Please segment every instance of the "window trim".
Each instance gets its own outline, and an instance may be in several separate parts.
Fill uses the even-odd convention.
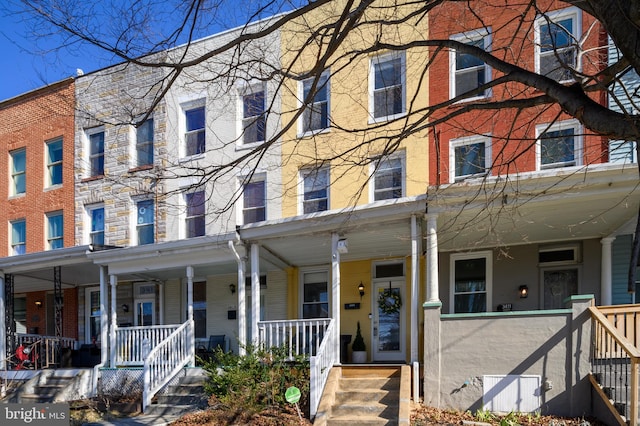
[[[450,36],[451,40],[460,42],[466,44],[482,39],[484,40],[485,51],[491,53],[492,39],[491,27],[487,28],[481,28]],[[457,61],[456,50],[451,49],[449,53],[449,62],[450,66],[449,79],[449,94],[451,100],[457,96],[456,93]],[[491,88],[484,90],[484,94],[470,97],[459,100],[460,103],[489,98],[493,95]],[[485,82],[490,82],[492,78],[492,69],[485,61],[484,66]]]
[[[179,151],[181,160],[189,160],[203,158],[207,150],[207,115],[206,98],[201,98],[185,102],[180,104],[180,118],[179,122],[180,140],[180,147]],[[200,153],[190,154],[187,153],[187,125],[186,112],[193,110],[201,108],[204,108],[204,126],[203,128],[205,141],[204,148],[204,152]]]
[[[244,218],[244,205],[245,185],[256,182],[264,181],[264,201],[265,217],[264,221],[268,220],[268,205],[267,201],[268,185],[266,172],[257,172],[249,179],[246,177],[238,177],[238,185],[237,210],[236,216],[237,224],[242,225],[246,225],[250,223],[258,223],[263,221],[245,223]]]
[[[45,179],[45,186],[47,189],[61,187],[64,182],[64,170],[63,166],[64,162],[64,148],[63,137],[58,137],[45,141],[45,164],[46,168]],[[50,162],[50,147],[56,143],[60,143],[61,157],[59,161]],[[59,166],[60,170],[60,183],[53,183],[51,177],[52,176],[51,169]]]
[[[570,167],[578,167],[583,165],[583,142],[582,127],[577,119],[571,119],[553,123],[540,124],[536,126],[536,141],[535,145],[536,171],[555,170]],[[550,132],[566,130],[567,129],[574,129],[574,164],[562,163],[554,163],[543,167],[542,162],[541,135]]]
[[[541,51],[541,34],[540,27],[550,22],[554,23],[563,19],[570,18],[573,20],[574,28],[572,35],[576,43],[579,43],[582,33],[582,11],[578,8],[574,6],[554,11],[546,12],[545,14],[537,16],[534,22],[534,56],[535,72],[541,74],[541,56],[544,54]],[[579,46],[575,46],[576,50],[575,55],[575,69],[579,72],[582,68],[580,58],[578,52]],[[558,81],[561,83],[574,81],[572,79]]]
[[[94,244],[91,236],[95,233],[92,230],[92,212],[99,209],[103,209],[103,227],[102,231],[103,237],[103,242],[105,239],[105,231],[104,229],[106,225],[106,215],[103,203],[97,204],[84,205],[85,225],[84,240],[88,244]]]
[[[317,213],[330,210],[331,208],[330,202],[331,202],[330,194],[331,182],[331,175],[329,166],[325,166],[317,168],[304,168],[299,170],[298,195],[298,215]],[[305,178],[315,172],[315,173],[326,172],[327,174],[327,185],[325,189],[326,192],[327,208],[326,210],[321,210],[309,213],[304,213],[305,195]]]
[[[84,129],[84,134],[87,151],[86,152],[86,166],[87,164],[86,176],[89,178],[98,178],[104,176],[104,172],[106,160],[106,152],[105,148],[106,140],[106,131],[104,126],[91,127],[93,128]],[[103,161],[102,166],[102,174],[93,174],[92,159],[100,156],[92,154],[91,149],[91,136],[99,133],[103,133],[103,142],[102,157]]]
[[[45,216],[46,216],[46,225],[45,223],[46,231],[46,242],[47,250],[52,250],[64,248],[64,216],[63,211],[59,210],[60,211],[47,212]],[[61,225],[60,235],[54,236],[50,235],[50,227],[52,218],[60,217],[62,221],[62,227]],[[51,243],[54,241],[61,241],[61,247],[53,248]]]
[[[404,51],[400,52],[392,52],[379,55],[373,57],[369,60],[368,91],[368,107],[369,115],[368,122],[370,124],[392,120],[403,116],[407,114],[406,109],[406,55]],[[402,106],[401,112],[389,115],[379,117],[375,117],[375,64],[386,62],[396,59],[401,59],[401,64]]]
[[[250,149],[264,143],[268,138],[268,115],[267,106],[269,102],[267,87],[266,83],[262,82],[242,84],[237,90],[237,127],[236,150]],[[260,140],[252,142],[244,142],[245,131],[244,122],[244,99],[247,95],[263,92],[263,110],[262,114],[264,117],[264,140]],[[258,116],[250,116],[253,117],[260,117]]]
[[[406,196],[406,157],[404,151],[400,151],[389,155],[381,156],[370,162],[369,177],[369,198],[370,202],[384,201],[402,198]],[[375,181],[375,174],[378,170],[378,165],[381,160],[390,161],[396,159],[400,159],[401,165],[401,197],[397,198],[389,198],[378,200],[375,199],[376,192]]]
[[[156,242],[156,229],[157,225],[156,220],[157,208],[155,200],[148,198],[141,198],[139,199],[134,199],[133,202],[135,207],[132,212],[134,221],[132,220],[133,227],[133,231],[132,235],[135,235],[135,246],[155,244]],[[150,225],[153,225],[153,241],[150,243],[141,244],[139,236],[139,228],[143,225],[148,226],[149,223],[140,224],[138,222],[139,208],[137,204],[148,201],[152,203],[154,209],[153,216],[153,220]]]
[[[328,318],[332,318],[332,279],[330,267],[317,266],[319,267],[307,268],[301,268],[299,272],[299,285],[298,292],[299,296],[298,300],[299,312],[300,317],[304,317],[304,307],[306,303],[304,299],[305,278],[305,274],[325,273],[327,278],[327,290]],[[318,305],[325,302],[317,302]]]
[[[156,124],[153,116],[150,116],[142,123],[137,127],[133,127],[133,138],[134,140],[132,158],[134,161],[133,168],[140,168],[153,167],[155,160],[155,128]],[[142,145],[150,145],[151,153],[151,163],[140,164],[139,147]],[[150,121],[152,127],[151,132],[151,140],[140,143],[139,140],[139,132],[141,128],[149,123]]]
[[[492,155],[491,145],[492,141],[490,136],[468,136],[449,140],[449,182],[451,183],[460,182],[465,180],[487,176],[489,176],[491,172],[492,159],[491,155]],[[457,147],[475,144],[476,143],[485,143],[484,156],[484,173],[479,173],[466,175],[456,176],[456,165],[455,150]]]
[[[450,312],[452,314],[456,314],[455,309],[455,298],[456,294],[455,289],[455,261],[460,260],[477,259],[484,258],[486,262],[485,280],[486,282],[485,290],[486,296],[486,301],[485,312],[492,312],[492,298],[493,276],[493,253],[490,249],[489,250],[481,251],[465,253],[451,253],[449,261],[449,268]]]
[[[9,223],[10,240],[9,238],[10,254],[11,256],[15,256],[23,254],[26,254],[26,247],[27,227],[26,218],[18,218],[20,219],[11,220]],[[24,241],[17,242],[17,243],[13,241],[14,229],[14,225],[19,224],[17,223],[22,223],[24,227]],[[24,253],[15,253],[15,247],[20,246],[24,247]]]
[[[9,152],[10,162],[9,166],[10,180],[10,186],[9,197],[20,197],[26,195],[27,186],[26,177],[27,167],[27,151],[26,147],[22,147],[13,150]],[[24,153],[24,169],[20,171],[16,172],[14,171],[15,167],[15,159],[14,155],[20,153]],[[24,191],[17,192],[16,177],[21,176],[24,178]]]
[[[182,193],[182,201],[184,204],[184,217],[182,222],[183,238],[187,239],[191,238],[195,238],[207,235],[206,228],[207,206],[207,199],[205,190],[202,188],[196,188],[187,190]],[[203,205],[204,211],[202,215],[193,216],[189,216],[189,207],[188,196],[200,192],[203,194]],[[202,217],[204,224],[204,233],[201,235],[190,236],[188,230],[188,220],[197,218]]]
[[[324,85],[326,93],[327,115],[327,120],[326,127],[305,131],[304,128],[304,113],[303,111],[298,119],[297,128],[297,137],[304,137],[327,132],[331,130],[331,93],[330,70],[326,70],[320,74],[318,81],[318,88],[322,84],[322,80],[325,79]],[[302,108],[304,104],[304,86],[306,82],[313,81],[315,77],[312,77],[305,79],[298,82],[298,109]],[[312,107],[317,103],[312,101],[306,108]]]

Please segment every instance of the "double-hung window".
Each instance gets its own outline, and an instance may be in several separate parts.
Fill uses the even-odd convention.
[[[185,122],[185,156],[191,156],[201,154],[205,152],[206,148],[205,125],[206,120],[205,107],[203,106],[199,106],[184,110]]]
[[[483,137],[466,137],[468,138],[454,139],[450,141],[450,182],[460,181],[467,178],[480,176],[486,174],[490,167],[491,156],[490,155],[490,142],[489,138]]]
[[[185,194],[186,208],[186,236],[189,238],[205,235],[205,192],[203,191],[194,192]]]
[[[301,172],[303,192],[302,197],[302,213],[304,214],[329,210],[329,168],[321,168],[321,169],[305,170]]]
[[[488,82],[491,78],[491,70],[485,62],[476,56],[471,54],[458,51],[451,51],[450,56],[451,70],[450,77],[450,97],[453,98],[475,90]],[[452,36],[452,40],[487,51],[490,49],[491,40],[490,33],[486,30],[483,29]],[[483,92],[470,95],[468,99],[490,96],[490,91],[486,90]]]
[[[105,134],[103,128],[95,129],[87,131],[87,137],[89,145],[89,173],[91,177],[100,176],[104,176],[104,140]]]
[[[140,125],[136,130],[136,152],[137,166],[140,167],[150,165],[152,165],[154,160],[154,119],[148,119]]]
[[[374,163],[373,180],[372,178],[373,188],[372,200],[375,201],[389,199],[400,198],[404,196],[404,158],[396,154],[395,156],[383,158]]]
[[[90,222],[90,227],[89,240],[91,245],[98,246],[102,246],[105,244],[104,237],[104,228],[105,224],[104,215],[104,207],[94,207],[87,210]]]
[[[47,214],[47,235],[48,249],[50,250],[63,248],[64,246],[63,236],[64,236],[63,216],[62,212],[56,212],[54,213]]]
[[[327,271],[319,271],[317,272],[304,272],[302,278],[303,287],[302,316],[304,319],[319,318],[329,318],[329,306],[328,277],[329,275]]]
[[[492,262],[492,252],[479,252],[475,253],[452,254],[450,258],[451,294],[451,313],[470,313],[487,312],[491,304]]]
[[[11,221],[11,255],[20,255],[26,253],[26,221],[23,219]]]
[[[266,122],[265,105],[265,91],[263,89],[244,94],[242,98],[242,140],[243,144],[250,144],[265,141]]]
[[[581,128],[577,120],[568,120],[552,125],[540,125],[536,128],[538,135],[536,147],[536,153],[538,170],[582,165],[582,141]]]
[[[374,121],[390,119],[397,115],[405,112],[405,58],[404,54],[387,54],[375,58],[371,60],[370,83],[370,112]]]
[[[557,81],[567,81],[572,80],[573,70],[579,67],[577,56],[579,41],[581,34],[581,14],[579,9],[573,7],[562,10],[548,13],[537,18],[535,22],[536,52],[536,72]]]
[[[137,211],[137,221],[136,228],[138,241],[138,245],[154,244],[155,240],[155,233],[154,224],[155,220],[154,209],[154,202],[151,200],[143,200],[136,203]]]
[[[63,141],[62,139],[58,139],[46,143],[47,165],[47,177],[48,181],[47,183],[49,187],[56,185],[61,185],[63,182]]]
[[[245,184],[243,188],[243,204],[242,211],[244,224],[258,222],[266,220],[266,186],[264,180],[255,180]]]
[[[302,100],[304,107],[300,120],[300,133],[304,134],[307,133],[320,131],[329,127],[329,87],[328,72],[324,72],[317,80],[315,77],[304,80],[301,84],[302,88]]]
[[[12,181],[11,190],[11,195],[18,195],[26,193],[26,149],[23,148],[10,152],[11,162],[11,177]]]

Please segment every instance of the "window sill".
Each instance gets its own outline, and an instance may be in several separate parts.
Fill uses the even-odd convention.
[[[238,151],[242,151],[252,149],[254,149],[259,146],[264,144],[266,142],[264,141],[256,141],[258,142],[246,143],[248,144],[237,142],[235,150]]]
[[[18,199],[26,197],[26,193],[22,193],[18,194],[11,195],[7,198],[10,200],[14,199]]]
[[[370,116],[369,121],[368,119],[368,124],[373,124],[391,121],[394,120],[404,117],[408,114],[405,110],[404,112],[392,115],[375,118]]]
[[[329,133],[331,132],[331,127],[327,127],[325,128],[306,132],[297,134],[297,138],[300,139],[309,138],[313,137],[317,135]]]
[[[140,171],[152,170],[154,166],[152,165],[154,164],[148,164],[150,165],[139,166],[131,168],[127,171],[130,173],[134,173]]]
[[[100,180],[104,179],[105,175],[95,175],[97,176],[92,176],[84,178],[80,181],[83,183],[88,182],[99,180]]]
[[[178,160],[179,163],[184,163],[198,160],[206,158],[205,157],[205,153],[199,153],[201,154],[196,154],[189,156],[183,157]]]
[[[63,185],[64,184],[56,184],[58,185],[53,185],[43,189],[44,192],[54,191],[55,190],[62,189]]]
[[[491,93],[481,96],[476,96],[459,100],[448,106],[451,107],[449,108],[460,106],[458,105],[474,102],[488,102],[490,101],[492,97],[492,93]],[[454,98],[449,98],[452,99]]]

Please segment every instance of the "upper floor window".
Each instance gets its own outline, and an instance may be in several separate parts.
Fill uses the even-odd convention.
[[[582,165],[582,137],[580,133],[580,126],[577,120],[568,120],[552,125],[539,125],[536,129],[538,134],[538,138],[536,148],[537,165],[539,170],[544,169]]]
[[[451,313],[470,313],[487,312],[491,304],[492,262],[492,253],[488,251],[475,253],[452,254],[450,258],[451,281]]]
[[[47,235],[48,249],[51,250],[56,249],[63,248],[64,244],[63,241],[64,232],[63,221],[63,216],[62,212],[58,212],[54,213],[47,214]]]
[[[95,129],[87,131],[87,137],[89,144],[89,154],[90,176],[100,176],[104,175],[104,138],[105,136],[103,128]]]
[[[185,194],[186,208],[186,236],[189,238],[205,235],[205,191],[199,191]]]
[[[205,126],[205,106],[199,106],[193,108],[184,110],[185,120],[185,156],[191,156],[204,153],[206,149]]]
[[[451,51],[450,56],[451,69],[450,80],[450,97],[453,98],[475,90],[488,82],[491,78],[491,70],[487,64],[479,58],[471,54],[457,51]],[[489,50],[491,42],[490,33],[486,30],[482,29],[450,37],[454,40],[487,51]],[[473,94],[468,98],[471,99],[490,96],[490,91],[487,90],[482,93]]]
[[[12,181],[11,190],[11,195],[15,195],[24,194],[26,191],[26,149],[23,148],[10,152],[11,162],[11,177]]]
[[[20,255],[26,253],[26,222],[23,218],[19,220],[13,221],[11,223],[11,255]]]
[[[573,80],[572,71],[578,67],[577,60],[578,45],[581,33],[580,10],[573,7],[562,10],[548,13],[536,19],[535,24],[536,50],[536,72],[557,81],[564,81]]]
[[[154,208],[154,204],[153,200],[143,200],[136,203],[137,211],[137,219],[136,228],[138,243],[140,245],[153,244],[155,241],[155,232],[154,225],[155,219]]]
[[[154,160],[153,154],[154,146],[154,123],[153,119],[148,119],[136,129],[136,149],[137,165],[138,167],[152,165]]]
[[[105,244],[104,235],[105,222],[104,213],[104,207],[94,207],[86,209],[90,220],[90,244],[97,246],[102,246]]]
[[[63,159],[63,143],[62,138],[46,143],[47,158],[48,186],[60,185],[63,181],[63,169],[62,165]]]
[[[329,169],[325,168],[301,171],[303,192],[302,197],[302,214],[325,211],[329,208]]]
[[[404,158],[396,154],[396,156],[388,157],[379,160],[374,164],[373,179],[373,201],[389,199],[400,198],[404,196]]]
[[[245,224],[263,221],[266,220],[266,195],[265,191],[266,187],[264,180],[256,180],[245,184],[243,190],[243,204],[242,208],[243,218],[243,223]]]
[[[491,160],[489,139],[485,137],[470,137],[466,138],[456,139],[450,141],[450,182],[459,181],[470,177],[474,177],[486,174],[490,167]]]
[[[301,82],[302,102],[308,102],[304,107],[300,120],[300,133],[306,133],[313,132],[325,129],[329,127],[329,87],[328,72],[324,72],[317,80],[316,77],[307,79]],[[315,88],[313,94],[311,92],[315,82]]]
[[[371,60],[370,91],[370,110],[374,121],[388,119],[404,112],[405,106],[405,59],[404,54],[390,54],[380,56]]]
[[[262,88],[261,90],[248,93],[243,95],[242,100],[243,119],[242,120],[242,140],[244,144],[247,144],[265,141],[266,122],[265,107],[265,92]]]

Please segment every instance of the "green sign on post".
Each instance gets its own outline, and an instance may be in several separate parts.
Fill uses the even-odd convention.
[[[286,390],[285,394],[285,398],[288,403],[294,404],[298,403],[301,397],[301,393],[299,389],[296,387],[290,387]]]

